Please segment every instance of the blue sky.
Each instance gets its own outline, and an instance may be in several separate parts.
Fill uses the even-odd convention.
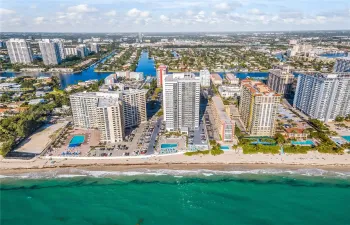
[[[350,29],[350,0],[344,0],[216,0],[0,0],[0,31],[47,32],[157,32],[222,31],[264,31],[321,30]]]

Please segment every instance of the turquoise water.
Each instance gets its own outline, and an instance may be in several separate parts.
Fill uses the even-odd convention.
[[[311,140],[306,140],[304,141],[291,141],[291,144],[294,145],[314,145],[314,142]]]
[[[161,144],[161,148],[174,148],[178,146],[177,144],[173,144],[169,143],[167,144]]]
[[[342,136],[342,138],[343,138],[348,142],[350,142],[350,136]]]
[[[17,178],[1,178],[1,225],[64,225],[133,225],[138,224],[151,225],[188,225],[193,224],[210,225],[215,224],[226,225],[327,225],[331,224],[344,225],[349,224],[350,180],[350,173],[331,172],[316,170],[278,171],[280,170],[224,171],[201,170],[197,171],[147,170],[142,172],[138,171],[130,172],[79,172],[80,176],[70,177],[72,175],[50,173],[21,175]]]
[[[229,146],[221,146],[220,149],[223,150],[229,150]]]
[[[71,140],[69,144],[69,146],[76,146],[82,144],[84,142],[85,138],[83,135],[78,135],[74,136]]]

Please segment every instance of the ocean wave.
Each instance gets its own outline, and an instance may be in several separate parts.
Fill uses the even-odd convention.
[[[13,178],[18,179],[48,179],[57,178],[59,179],[81,177],[92,177],[96,178],[103,177],[117,177],[148,176],[171,176],[175,178],[180,178],[194,176],[202,177],[223,176],[257,175],[269,175],[292,176],[324,177],[333,177],[350,179],[350,171],[333,171],[321,169],[243,169],[221,170],[200,169],[194,170],[157,169],[143,169],[127,171],[99,171],[76,169],[57,169],[57,170],[19,174],[9,175],[0,175],[0,179],[9,179]]]

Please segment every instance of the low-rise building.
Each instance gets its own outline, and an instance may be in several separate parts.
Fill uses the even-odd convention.
[[[239,78],[237,78],[234,74],[230,73],[227,73],[225,76],[226,79],[229,84],[238,85],[239,85]]]
[[[215,85],[222,85],[223,81],[220,75],[215,73],[216,74],[211,74],[211,82]]]
[[[219,94],[224,98],[228,98],[232,97],[233,98],[237,98],[240,94],[240,86],[236,85],[222,85],[224,86],[219,86],[218,89]]]

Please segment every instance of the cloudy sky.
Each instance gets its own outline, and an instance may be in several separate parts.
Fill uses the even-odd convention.
[[[0,0],[0,31],[67,32],[160,32],[217,31],[270,31],[350,29],[350,0],[222,0]]]

